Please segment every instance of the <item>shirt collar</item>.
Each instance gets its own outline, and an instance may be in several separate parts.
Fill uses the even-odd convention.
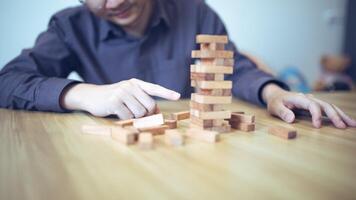
[[[168,28],[171,26],[172,21],[172,17],[169,13],[170,5],[171,1],[169,0],[153,0],[154,2],[153,16],[152,16],[151,20],[148,25],[150,29],[161,24],[163,21]],[[107,39],[111,36],[113,35],[117,37],[121,37],[125,34],[121,27],[109,21],[102,18],[100,18],[100,38],[102,41]]]

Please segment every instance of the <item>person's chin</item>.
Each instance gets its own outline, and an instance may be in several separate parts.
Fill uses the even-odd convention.
[[[112,18],[112,21],[116,24],[120,26],[129,26],[133,24],[136,20],[137,19],[137,15],[133,15],[135,14],[131,15],[125,18],[120,18],[116,17]]]

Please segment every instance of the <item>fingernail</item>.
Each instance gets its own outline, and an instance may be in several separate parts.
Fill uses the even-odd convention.
[[[289,114],[287,114],[287,116],[286,114],[284,118],[285,120],[286,121],[290,123],[293,121],[293,116]]]
[[[181,96],[179,93],[175,92],[173,92],[172,95],[173,99],[177,99],[176,100],[180,99],[180,95]]]

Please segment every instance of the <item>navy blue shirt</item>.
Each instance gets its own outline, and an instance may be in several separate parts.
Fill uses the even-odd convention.
[[[94,15],[84,6],[80,6],[63,10],[53,16],[46,31],[39,35],[33,48],[24,50],[21,54],[5,66],[0,73],[0,107],[18,109],[64,112],[59,103],[60,96],[65,87],[76,82],[65,78],[74,70],[82,77],[84,82],[96,84],[108,84],[134,78],[158,84],[178,92],[187,99],[194,90],[190,86],[190,64],[195,63],[191,58],[191,50],[196,49],[195,38],[197,34],[213,34],[222,35],[227,34],[224,24],[216,13],[202,0],[154,0],[154,11],[145,35],[141,38],[137,38],[125,33],[122,28]],[[261,89],[265,84],[273,81],[283,86],[271,76],[257,69],[255,64],[239,53],[232,42],[230,41],[226,49],[234,51],[235,66],[234,73],[226,78],[233,80],[233,95],[257,104],[262,104],[260,96]]]

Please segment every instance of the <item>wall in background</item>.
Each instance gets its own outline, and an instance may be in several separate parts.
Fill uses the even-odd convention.
[[[342,47],[344,24],[343,18],[345,14],[346,6],[346,0],[271,0],[267,1],[253,0],[206,0],[219,14],[225,22],[231,35],[231,37],[236,43],[239,48],[255,55],[261,58],[272,68],[277,71],[288,65],[298,66],[305,74],[310,82],[317,77],[319,69],[319,59],[322,54],[327,53],[338,53],[342,51]],[[45,0],[14,0],[10,1],[1,1],[0,6],[0,25],[2,29],[0,32],[0,68],[17,55],[18,55],[23,48],[32,46],[36,37],[41,31],[45,30],[50,16],[59,10],[65,7],[78,4],[76,0],[55,0],[51,1]]]

